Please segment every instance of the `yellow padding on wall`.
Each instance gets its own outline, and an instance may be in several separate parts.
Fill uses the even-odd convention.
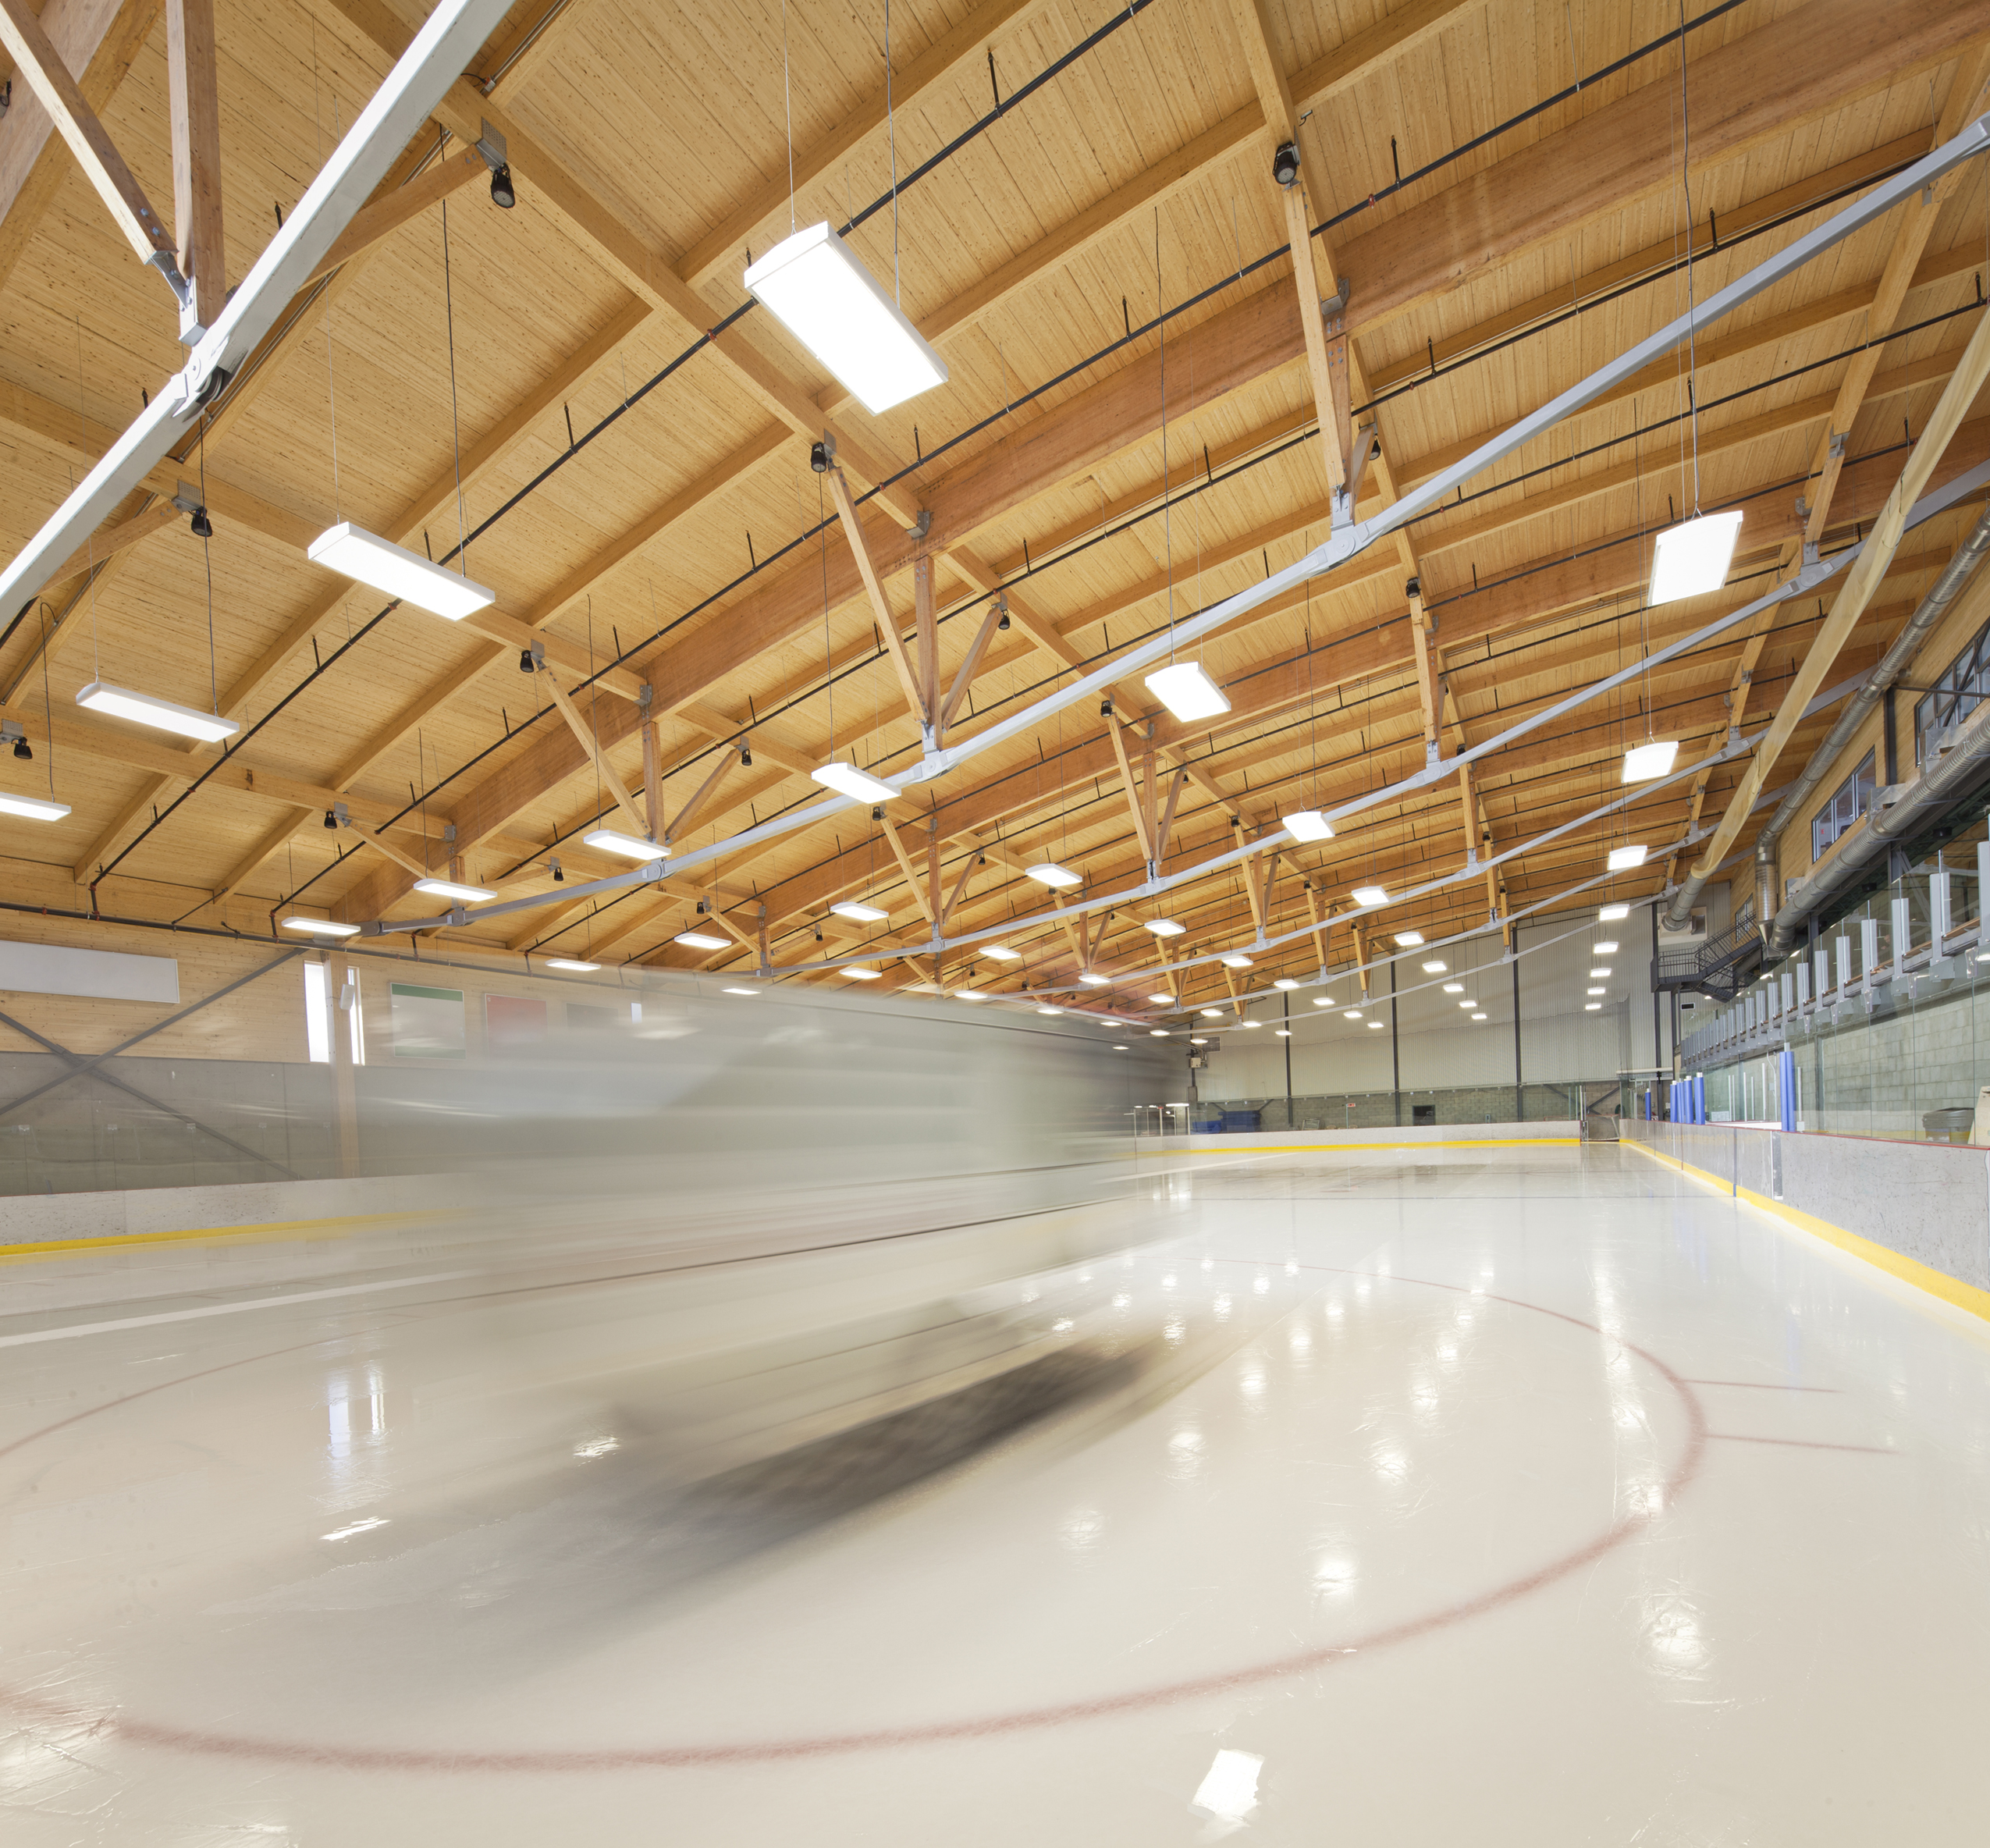
[[[84,1239],[31,1242],[0,1246],[0,1260],[58,1256],[76,1252],[214,1239],[273,1239],[343,1236],[352,1230],[367,1225],[403,1223],[446,1217],[445,1210],[427,1210],[414,1212],[343,1216],[306,1221],[101,1236]]]
[[[1766,1198],[1746,1189],[1734,1189],[1716,1176],[1633,1141],[1626,1143],[1661,1166],[1676,1169],[1722,1193],[1744,1201],[1797,1230],[1814,1235],[1907,1283],[1986,1320],[1990,1320],[1990,1292],[1973,1286],[1885,1246],[1783,1203]]]

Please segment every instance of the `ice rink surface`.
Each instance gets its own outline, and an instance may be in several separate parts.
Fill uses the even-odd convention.
[[[1133,1388],[1074,1403],[914,1486],[798,1518],[767,1499],[688,1498],[658,1482],[638,1432],[617,1426],[612,1352],[593,1398],[502,1359],[535,1315],[585,1329],[603,1303],[640,1317],[639,1285],[526,1279],[492,1291],[449,1242],[312,1270],[298,1250],[251,1244],[33,1260],[0,1270],[0,1491],[6,1500],[0,1836],[9,1846],[293,1844],[306,1848],[634,1843],[1164,1848],[1166,1843],[1785,1845],[1981,1842],[1980,1756],[1990,1704],[1990,1327],[1625,1148],[1592,1146],[1183,1159],[1143,1178],[1137,1248],[1098,1261],[1110,1315],[1174,1358]]]

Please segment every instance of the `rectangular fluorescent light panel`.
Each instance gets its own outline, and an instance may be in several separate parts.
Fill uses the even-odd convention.
[[[598,970],[600,965],[595,962],[567,958],[552,958],[547,959],[546,966],[550,968],[573,972],[590,972]]]
[[[667,858],[670,851],[667,847],[656,842],[641,839],[619,830],[602,827],[591,830],[583,837],[583,844],[589,848],[646,862]]]
[[[1594,942],[1592,946],[1593,953],[1597,956],[1615,954],[1619,948],[1619,943],[1614,939]]]
[[[25,819],[47,821],[59,819],[71,813],[70,806],[45,799],[0,792],[0,812]]]
[[[947,381],[947,364],[837,232],[824,222],[793,233],[745,270],[743,286],[874,415]]]
[[[994,944],[983,946],[983,953],[994,959],[1004,961],[1021,959],[1022,954],[1006,946]]]
[[[705,951],[717,951],[729,947],[729,939],[695,931],[688,931],[675,935],[672,940],[677,944]]]
[[[1634,869],[1644,862],[1647,850],[1646,845],[1640,844],[1613,848],[1608,853],[1607,864],[1609,871]]]
[[[1630,748],[1625,754],[1621,782],[1626,785],[1665,777],[1672,769],[1678,749],[1678,741],[1658,741]]]
[[[1389,901],[1386,890],[1378,885],[1367,885],[1353,889],[1352,896],[1357,906],[1370,908],[1386,905]]]
[[[78,705],[205,741],[217,742],[235,735],[240,729],[238,722],[145,694],[94,681],[80,689],[75,697]]]
[[[424,878],[414,881],[414,890],[430,895],[464,901],[480,901],[496,898],[496,890],[463,883],[432,878]]]
[[[1223,955],[1220,959],[1223,965],[1232,968],[1244,968],[1253,966],[1253,959],[1247,956],[1239,954]]]
[[[307,556],[316,563],[448,620],[458,621],[496,602],[495,592],[349,522],[342,522],[323,531],[307,548]]]
[[[1157,1005],[1172,1005],[1176,999],[1173,994],[1166,993],[1155,993],[1149,995],[1147,998],[1150,1002]]]
[[[1395,933],[1394,940],[1399,947],[1413,947],[1421,946],[1425,940],[1422,933],[1413,930]]]
[[[1274,980],[1273,986],[1277,989],[1283,990],[1290,990],[1297,989],[1302,985],[1294,979],[1281,978]]]
[[[759,993],[759,990],[740,986],[727,986],[723,990],[724,993],[744,997],[755,997]]]
[[[1082,883],[1081,875],[1054,862],[1046,862],[1025,868],[1025,876],[1051,888],[1067,888]]]
[[[1625,903],[1607,904],[1600,908],[1598,915],[1599,922],[1608,922],[1625,921],[1629,915],[1630,906]]]
[[[1088,986],[1098,987],[1110,986],[1110,977],[1089,972],[1081,974],[1079,979],[1081,983]]]
[[[1192,722],[1231,710],[1231,702],[1197,661],[1179,662],[1145,676],[1145,684],[1179,722]]]
[[[1725,583],[1743,517],[1738,510],[1692,519],[1658,534],[1647,601],[1654,606],[1718,589]]]
[[[1423,972],[1428,974],[1437,974],[1445,972],[1448,968],[1447,963],[1440,958],[1423,961],[1421,967]]]
[[[1145,927],[1157,936],[1171,937],[1185,933],[1185,927],[1177,922],[1168,919],[1157,919],[1146,922]]]
[[[282,920],[285,929],[313,934],[344,937],[359,934],[361,927],[357,925],[293,915]]]
[[[880,979],[881,972],[867,968],[850,966],[842,968],[840,972],[844,976],[854,980],[865,981]]]
[[[841,901],[832,904],[830,908],[833,914],[855,922],[870,922],[885,921],[890,914],[884,909],[858,901]]]
[[[1333,838],[1334,832],[1331,825],[1320,812],[1315,810],[1302,810],[1281,816],[1281,826],[1296,840],[1310,841]]]
[[[876,803],[895,799],[900,793],[889,784],[850,764],[833,762],[811,772],[812,780],[852,801]]]

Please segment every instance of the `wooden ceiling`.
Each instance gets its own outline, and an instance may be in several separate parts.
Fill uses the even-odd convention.
[[[521,0],[293,308],[194,432],[0,640],[0,714],[23,726],[37,762],[0,759],[0,787],[38,792],[52,759],[62,823],[0,822],[10,901],[269,934],[293,909],[356,920],[432,915],[414,870],[448,866],[543,905],[443,933],[461,947],[693,967],[802,963],[871,950],[898,983],[929,981],[929,908],[957,934],[1014,922],[1015,963],[962,951],[943,976],[995,990],[1153,965],[1152,907],[1121,906],[1080,944],[1019,869],[1050,855],[1108,894],[1138,882],[1142,855],[1112,734],[1169,819],[1169,871],[1277,827],[1279,812],[1372,791],[1762,593],[1814,538],[1828,551],[1873,519],[1974,328],[1990,251],[1990,183],[1975,162],[1490,472],[1441,512],[1220,633],[1203,653],[1234,709],[1214,726],[1175,723],[1130,674],[1110,719],[1079,706],[891,805],[890,827],[857,808],[608,901],[572,901],[559,886],[626,869],[578,840],[616,806],[585,735],[631,798],[696,848],[819,798],[807,773],[832,753],[888,773],[917,761],[921,734],[809,440],[831,431],[896,624],[916,638],[915,577],[929,571],[943,696],[1003,592],[1008,615],[961,682],[956,739],[1299,556],[1327,532],[1329,467],[1272,151],[1295,120],[1319,294],[1346,279],[1347,389],[1381,441],[1361,510],[1416,485],[1956,130],[1990,101],[1990,25],[1971,0],[1735,0],[1687,9],[1640,1],[901,0],[885,14],[765,0]],[[1353,884],[1406,885],[1519,844],[1612,799],[1626,743],[1676,736],[1686,764],[1772,715],[1818,627],[1814,603],[1729,635],[1325,842],[1170,895],[1196,954],[1346,913]],[[174,305],[16,84],[0,130],[0,553],[23,543],[183,357]],[[247,268],[421,21],[387,0],[215,1],[228,277]],[[948,384],[873,418],[742,293],[743,268],[790,228],[836,222],[947,361]],[[1366,925],[1438,935],[1537,906],[1600,872],[1605,837],[1668,844],[1718,816],[1745,764],[1733,759]],[[162,0],[44,0],[41,23],[151,198],[174,196]],[[498,603],[452,625],[321,570],[304,547],[337,517],[467,564]],[[1731,585],[1715,595],[1644,611],[1649,534],[1693,501],[1747,510]],[[1964,506],[1911,535],[1827,682],[1869,665],[1975,516]],[[225,755],[79,710],[75,691],[98,675],[242,720]],[[472,141],[485,121],[506,135],[517,204],[499,210]],[[672,944],[703,900],[737,944],[715,956]],[[1256,959],[1248,986],[1320,966],[1312,936]],[[1990,418],[1970,418],[1936,479],[1990,457]],[[1650,895],[1692,858],[1667,852],[1612,891]],[[204,544],[171,502],[182,482],[211,514]],[[849,897],[890,911],[867,929],[826,915]],[[1831,720],[1822,713],[1786,748],[1783,783]],[[1184,978],[1185,1000],[1226,991],[1214,966]],[[552,673],[519,672],[535,636]]]

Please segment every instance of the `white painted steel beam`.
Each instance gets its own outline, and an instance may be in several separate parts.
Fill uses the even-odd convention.
[[[442,0],[330,157],[179,373],[170,378],[59,509],[0,574],[0,611],[12,611],[39,592],[123,499],[165,456],[192,418],[265,336],[506,13],[506,0]]]

